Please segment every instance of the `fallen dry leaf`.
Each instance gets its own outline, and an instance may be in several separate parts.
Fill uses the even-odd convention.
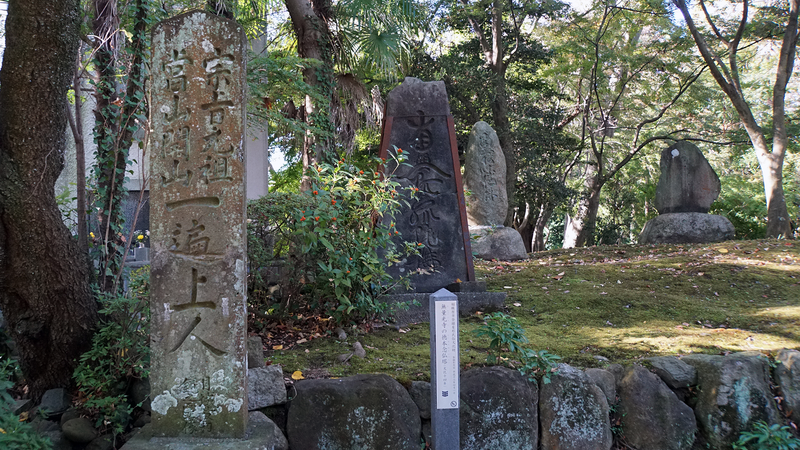
[[[275,345],[271,348],[273,348],[273,350],[281,350],[283,349],[283,345]]]
[[[299,380],[305,379],[305,378],[300,370],[299,372],[299,370],[292,373],[291,378],[296,381]]]

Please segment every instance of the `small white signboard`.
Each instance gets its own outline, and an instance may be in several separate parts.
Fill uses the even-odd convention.
[[[458,329],[458,308],[457,301],[436,301],[435,306],[435,314],[436,346],[435,350],[436,362],[436,399],[437,409],[458,409],[460,396],[459,389],[459,352]]]

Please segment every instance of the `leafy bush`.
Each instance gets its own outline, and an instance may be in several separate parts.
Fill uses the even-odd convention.
[[[79,397],[82,401],[84,408],[97,415],[97,426],[109,428],[116,433],[122,433],[129,420],[133,408],[128,404],[126,392],[131,380],[147,378],[149,365],[149,323],[150,319],[149,298],[149,267],[144,267],[131,273],[128,295],[121,296],[105,293],[100,294],[101,310],[101,326],[93,338],[92,348],[81,356],[79,365],[73,375],[79,390]]]
[[[501,363],[503,348],[507,348],[509,352],[516,353],[520,351],[528,341],[524,334],[524,330],[515,318],[500,312],[496,312],[486,316],[484,324],[475,332],[477,336],[484,336],[490,338],[489,355],[486,361],[493,364]]]
[[[545,384],[550,383],[550,377],[560,357],[544,350],[536,351],[525,347],[528,341],[524,334],[524,330],[516,319],[501,312],[496,312],[486,316],[485,321],[474,333],[479,336],[484,336],[490,338],[489,354],[486,362],[497,364],[514,358],[519,360],[520,366],[516,368],[524,375],[528,376],[532,382],[536,375],[541,375]],[[511,353],[507,359],[502,356],[504,349]]]
[[[312,190],[301,194],[273,193],[250,203],[248,210],[248,236],[251,284],[251,299],[254,307],[287,313],[297,312],[330,316],[337,324],[367,320],[388,313],[386,305],[376,299],[398,282],[386,273],[387,264],[397,263],[403,255],[413,253],[424,246],[420,243],[404,243],[398,248],[396,238],[399,234],[390,219],[401,206],[400,184],[372,169],[363,169],[341,160],[333,164],[320,164],[307,174],[311,179]],[[271,272],[281,281],[279,294],[265,278]],[[398,150],[398,164],[403,162],[402,150]],[[381,162],[373,158],[372,163],[376,166]]]
[[[790,427],[777,424],[769,425],[763,421],[759,421],[754,424],[754,431],[746,431],[741,433],[738,440],[732,446],[732,450],[781,450],[800,449],[800,440],[793,435]]]
[[[17,368],[16,362],[2,354],[0,358],[0,448],[11,450],[48,450],[52,448],[50,440],[38,435],[30,424],[24,421],[20,421],[19,417],[13,413],[14,401],[7,390],[14,386],[13,378]]]

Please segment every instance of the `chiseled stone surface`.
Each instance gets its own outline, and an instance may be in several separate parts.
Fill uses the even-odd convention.
[[[688,388],[696,384],[697,378],[697,372],[695,368],[675,357],[669,356],[655,357],[645,359],[652,367],[654,372],[672,389]]]
[[[509,450],[536,449],[538,438],[538,418],[537,403],[539,395],[537,383],[528,381],[519,371],[499,366],[472,369],[461,373],[460,402],[460,450],[504,449]]]
[[[627,442],[635,448],[653,450],[691,450],[697,429],[696,419],[691,408],[681,401],[657,375],[640,366],[635,365],[626,369],[625,374],[619,385],[620,404],[619,412],[622,417],[622,430]]]
[[[682,357],[683,361],[697,369],[697,402],[694,408],[700,431],[712,448],[729,448],[738,438],[741,432],[752,430],[756,421],[764,421],[770,424],[779,423],[780,417],[769,386],[769,365],[766,357],[757,352],[733,353],[727,356],[695,354]]]
[[[469,229],[472,240],[471,245],[473,253],[476,257],[486,260],[495,259],[505,261],[514,261],[524,259],[528,257],[523,240],[519,232],[515,229],[510,227],[497,226],[470,226]]]
[[[249,336],[247,342],[248,369],[251,369],[265,366],[265,360],[263,350],[263,343],[260,336]]]
[[[323,379],[303,380],[295,383],[296,395],[290,403],[287,424],[288,439],[292,449],[357,449],[416,450],[420,449],[421,423],[419,410],[406,389],[390,376],[382,375],[358,375],[340,379]]]
[[[39,409],[48,412],[46,413],[56,415],[62,413],[68,409],[71,404],[71,400],[70,396],[66,390],[62,388],[49,389],[43,394]]]
[[[584,372],[588,378],[602,390],[610,407],[616,403],[617,399],[616,382],[614,374],[607,370],[598,368],[589,368],[584,370]]]
[[[245,81],[244,34],[237,22],[199,11],[194,11],[163,21],[154,28],[152,39],[152,112],[154,128],[150,152],[151,182],[151,336],[152,364],[151,373],[153,428],[156,435],[206,437],[243,437],[247,425],[246,384],[246,255],[244,167]]]
[[[431,419],[431,385],[429,382],[421,381],[412,381],[408,392],[420,411],[420,417],[423,419]]]
[[[687,141],[680,141],[662,151],[660,165],[661,173],[656,191],[655,206],[660,214],[686,212],[692,212],[707,213],[712,203],[719,195],[721,188],[720,180],[715,172],[706,159],[695,145]]]
[[[775,375],[775,381],[778,383],[783,394],[784,410],[791,411],[791,418],[796,423],[800,423],[800,353],[796,350],[782,349],[777,353],[776,358],[778,364],[774,371]]]
[[[287,399],[286,387],[284,381],[282,368],[277,365],[272,365],[268,366],[255,368],[248,370],[248,408],[250,411],[274,405],[285,403]]]
[[[459,191],[457,180],[462,174],[454,172],[458,162],[454,164],[448,125],[450,114],[448,98],[443,81],[425,82],[415,78],[406,78],[402,84],[391,91],[387,97],[387,121],[391,118],[391,130],[388,140],[390,155],[398,148],[408,157],[406,165],[396,166],[391,159],[387,158],[386,172],[404,187],[418,188],[416,199],[408,198],[409,206],[403,206],[394,218],[401,241],[422,243],[419,256],[411,256],[399,264],[390,266],[387,271],[396,276],[411,274],[410,280],[415,292],[433,292],[458,280],[468,281],[468,268],[472,263],[471,254],[465,246],[461,217],[467,213],[459,202],[459,196],[463,196],[463,192]]]
[[[289,450],[288,442],[284,434],[274,422],[261,412],[255,411],[249,414],[247,428],[243,438],[212,438],[190,437],[160,437],[155,434],[151,423],[146,425],[122,447],[122,450],[258,450]]]
[[[609,418],[609,406],[604,392],[581,371],[566,364],[559,364],[557,372],[552,375],[550,384],[541,384],[539,409],[541,428],[541,436],[540,449],[545,450],[607,450],[611,448],[612,440]]]
[[[72,442],[80,444],[86,444],[90,442],[98,436],[98,432],[94,427],[90,419],[79,417],[65,422],[62,427],[62,431],[65,437]]]
[[[467,213],[469,226],[480,226],[503,225],[507,213],[508,203],[506,188],[506,164],[497,133],[485,122],[479,121],[473,127],[470,133],[465,157],[464,170],[464,189],[470,193],[467,198]]]

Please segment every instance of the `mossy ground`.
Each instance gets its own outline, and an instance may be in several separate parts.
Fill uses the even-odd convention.
[[[512,263],[476,261],[476,274],[487,282],[490,291],[507,291],[506,312],[519,320],[534,350],[545,349],[562,357],[565,362],[581,367],[603,366],[602,356],[613,362],[624,363],[651,356],[696,353],[721,353],[754,350],[765,352],[800,346],[800,243],[782,240],[758,240],[703,244],[640,246],[606,246],[535,253],[527,260]],[[283,366],[286,372],[302,371],[308,377],[346,376],[358,373],[387,373],[401,380],[426,380],[430,378],[429,329],[426,323],[399,329],[388,324],[369,333],[347,328],[347,340],[325,337],[268,352],[267,360]],[[483,322],[478,314],[460,321],[461,364],[464,368],[485,363],[489,341],[475,336],[474,332]],[[340,363],[340,355],[349,355],[356,340],[366,349],[366,359],[354,357]]]

